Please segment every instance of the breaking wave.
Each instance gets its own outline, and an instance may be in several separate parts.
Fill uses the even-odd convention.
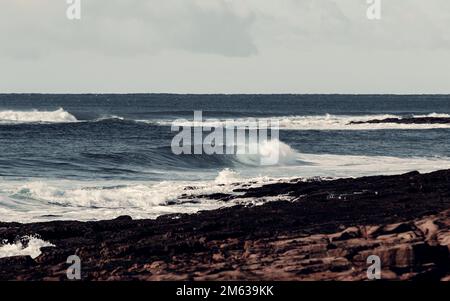
[[[31,222],[53,220],[94,220],[111,219],[121,215],[129,215],[136,219],[143,218],[155,218],[162,215],[170,214],[191,213],[239,204],[259,204],[270,201],[282,199],[286,197],[281,195],[274,198],[244,198],[242,193],[249,187],[256,187],[270,183],[288,181],[294,178],[314,178],[319,177],[334,178],[403,173],[415,170],[422,172],[428,172],[450,167],[450,158],[402,158],[378,156],[360,156],[309,154],[294,154],[297,164],[279,167],[280,176],[274,171],[269,178],[262,168],[260,176],[245,175],[246,169],[236,170],[226,168],[216,174],[215,178],[207,180],[146,182],[147,181],[115,181],[93,182],[66,180],[19,181],[15,182],[7,181],[0,184],[0,215],[4,221]],[[216,194],[233,195],[232,199],[225,201],[214,198]],[[299,156],[303,161],[298,161]]]
[[[0,187],[0,215],[3,216],[2,221],[11,221],[30,222],[52,220],[95,220],[110,219],[122,215],[129,215],[135,218],[155,218],[161,215],[177,213],[194,213],[200,210],[210,210],[238,204],[242,201],[238,199],[227,202],[207,198],[212,194],[235,194],[238,198],[239,194],[233,191],[237,188],[258,186],[275,180],[264,177],[254,177],[250,179],[243,179],[239,173],[230,169],[223,169],[214,180],[194,181],[164,181],[156,183],[136,182],[118,183],[117,185],[105,186],[101,183],[88,184],[84,182],[58,180],[54,181],[32,181],[25,183],[9,184],[6,189]],[[263,198],[256,200],[246,200],[247,203],[259,203],[264,202]]]
[[[241,118],[231,120],[227,119],[205,119],[201,121],[178,119],[129,119],[116,115],[105,115],[89,120],[79,120],[73,115],[61,107],[57,110],[53,111],[41,111],[37,110],[27,111],[6,110],[0,111],[0,124],[50,123],[99,122],[111,121],[122,122],[129,122],[162,126],[199,127],[199,126],[215,128],[238,127],[248,127],[256,122],[262,122],[267,125],[274,125],[274,121],[278,122],[278,126],[280,130],[370,130],[393,129],[425,129],[450,128],[450,124],[442,123],[422,123],[418,124],[410,123],[406,124],[389,122],[371,123],[360,123],[372,120],[382,120],[392,118],[450,118],[450,114],[436,113],[406,116],[386,114],[353,116],[347,115],[335,115],[329,114],[321,115],[299,116],[278,116],[258,118],[251,117]]]
[[[57,109],[59,110],[51,111],[40,111],[36,110],[28,111],[18,111],[8,110],[0,111],[0,123],[35,123],[65,123],[76,122],[77,118],[62,108]]]
[[[236,154],[236,160],[240,163],[246,165],[252,166],[275,165],[288,165],[295,164],[300,158],[300,154],[298,153],[287,144],[277,139],[273,139],[269,140],[263,141],[254,146],[256,153],[254,154]],[[248,147],[252,147],[251,145]]]
[[[259,118],[242,118],[234,120],[218,119],[204,119],[202,122],[189,120],[161,120],[157,121],[151,120],[140,120],[139,122],[155,123],[159,125],[166,126],[176,125],[177,126],[192,126],[190,127],[200,126],[216,128],[219,127],[243,127],[248,126],[249,121],[261,121],[269,124],[273,121],[279,121],[279,129],[292,130],[370,130],[393,129],[425,129],[450,128],[450,124],[431,123],[429,124],[405,124],[388,122],[373,124],[352,124],[352,122],[366,122],[372,120],[382,120],[392,118],[396,118],[401,119],[406,117],[413,118],[450,118],[450,114],[444,114],[433,113],[425,115],[416,115],[406,116],[386,114],[353,116],[347,115],[332,115],[330,114],[313,116],[279,116]]]
[[[25,236],[13,243],[0,242],[0,258],[16,256],[29,256],[33,259],[37,257],[41,254],[41,248],[46,247],[54,247],[54,245],[48,242],[44,241],[37,236],[30,235],[32,236]]]

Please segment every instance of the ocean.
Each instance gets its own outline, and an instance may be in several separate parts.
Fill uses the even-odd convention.
[[[121,215],[129,215],[135,218],[155,218],[163,214],[190,213],[238,204],[257,204],[284,198],[252,199],[239,198],[229,202],[221,202],[207,196],[216,193],[240,194],[241,188],[297,178],[309,179],[315,177],[333,178],[402,173],[415,170],[426,172],[450,167],[450,124],[399,124],[395,123],[351,124],[351,122],[390,118],[450,117],[450,96],[416,95],[393,96],[389,95],[174,95],[168,94],[84,95],[0,94],[0,221],[30,222],[56,220],[98,220],[114,218]],[[206,125],[220,128],[229,118],[239,122],[250,118],[279,120],[279,139],[283,146],[282,160],[275,166],[258,165],[254,158],[244,155],[174,155],[171,149],[171,142],[175,134],[170,127],[176,119],[193,120],[194,111],[202,111]]]

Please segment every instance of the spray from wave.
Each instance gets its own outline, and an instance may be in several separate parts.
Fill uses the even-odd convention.
[[[36,110],[30,111],[16,111],[10,110],[0,111],[0,123],[68,123],[77,121],[76,117],[71,114],[62,108],[57,109],[59,110],[51,111],[40,111]]]
[[[245,165],[254,166],[259,166],[264,165],[264,162],[271,162],[276,164],[269,164],[278,166],[295,164],[299,159],[299,154],[287,144],[277,139],[273,139],[260,142],[253,148],[257,150],[257,154],[237,154],[235,158],[238,162]]]
[[[29,256],[33,259],[37,257],[41,254],[41,248],[46,247],[54,247],[54,245],[48,242],[44,241],[38,237],[33,235],[25,236],[19,239],[14,243],[0,243],[0,258],[16,256]]]

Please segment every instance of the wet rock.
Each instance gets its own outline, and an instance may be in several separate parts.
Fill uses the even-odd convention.
[[[10,257],[0,258],[0,266],[13,266],[30,267],[36,265],[36,262],[29,256],[12,256],[14,257]]]

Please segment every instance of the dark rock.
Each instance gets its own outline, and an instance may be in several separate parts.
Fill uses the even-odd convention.
[[[0,258],[0,266],[15,266],[28,267],[36,265],[36,262],[29,256],[12,256],[14,257],[10,257]]]
[[[377,119],[365,121],[353,121],[349,123],[351,124],[376,124],[385,123],[408,124],[450,124],[450,118],[448,117],[412,117],[410,118],[395,118]]]
[[[34,260],[29,257],[0,258],[0,280],[64,280],[67,256],[76,254],[81,257],[83,279],[90,280],[336,280],[365,280],[368,255],[378,254],[382,259],[386,279],[449,279],[450,225],[450,170],[444,170],[428,174],[410,173],[402,175],[366,177],[355,179],[292,181],[248,188],[243,191],[244,197],[262,197],[286,195],[297,201],[277,201],[258,206],[238,206],[191,214],[175,214],[160,217],[154,220],[134,220],[126,215],[110,221],[86,222],[66,221],[28,224],[0,223],[0,240],[16,241],[20,237],[32,234],[52,243],[55,247],[42,249],[42,254]],[[218,200],[225,200],[230,196],[217,194],[211,197]]]
[[[133,219],[129,216],[120,216],[115,219],[117,221],[130,221]]]

